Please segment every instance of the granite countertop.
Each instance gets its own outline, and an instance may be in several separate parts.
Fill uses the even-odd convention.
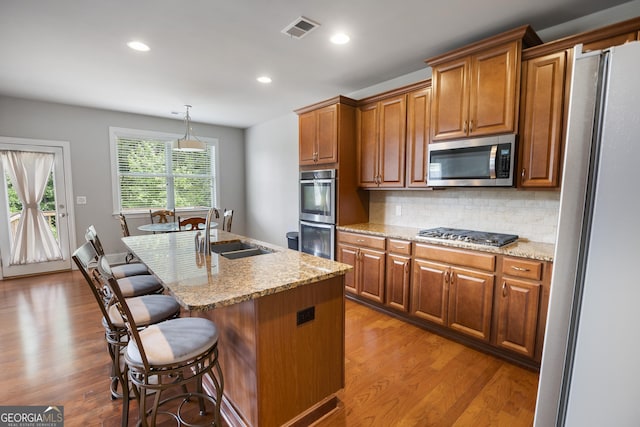
[[[337,230],[362,233],[376,236],[394,238],[418,242],[435,244],[443,246],[460,248],[513,256],[546,261],[553,261],[555,245],[549,243],[531,242],[525,239],[520,239],[516,242],[502,247],[496,247],[451,240],[420,237],[418,235],[419,228],[386,225],[382,224],[364,223],[344,226],[337,226]]]
[[[274,252],[240,259],[228,259],[215,253],[209,256],[195,252],[195,231],[126,237],[122,239],[126,246],[157,276],[185,310],[208,310],[217,307],[229,305],[290,289],[345,274],[353,268],[348,265],[277,246],[220,230],[211,230],[211,242],[221,243],[238,240],[262,247]]]

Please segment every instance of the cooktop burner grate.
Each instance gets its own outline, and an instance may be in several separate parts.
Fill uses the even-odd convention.
[[[417,236],[424,237],[461,241],[478,244],[500,247],[514,242],[518,239],[517,235],[478,231],[441,227],[436,228],[420,230]]]

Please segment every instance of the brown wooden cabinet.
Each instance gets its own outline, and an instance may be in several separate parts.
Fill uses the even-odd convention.
[[[406,118],[406,95],[400,95],[378,101],[361,105],[358,111],[357,128],[359,185],[364,188],[393,187],[403,187],[405,178]]]
[[[407,154],[406,169],[407,173],[406,182],[406,187],[416,187],[418,188],[427,187],[426,180],[426,172],[427,150],[430,139],[431,91],[430,85],[421,89],[413,91],[407,94],[407,129],[406,133],[407,145]]]
[[[391,239],[387,239],[386,271],[385,290],[385,305],[404,312],[408,312],[409,308],[410,279],[411,275],[411,242],[405,240]]]
[[[520,88],[520,62],[522,47],[542,43],[530,26],[523,26],[462,48],[430,59],[426,61],[432,68],[433,95],[431,117],[432,141],[505,133],[517,132],[518,100]]]
[[[541,342],[544,332],[547,306],[549,274],[548,265],[541,261],[504,256],[502,260],[501,275],[496,300],[497,308],[496,345],[531,358],[536,357],[536,348],[540,356],[542,344]]]
[[[384,303],[385,265],[385,238],[353,233],[337,231],[337,261],[351,265],[354,269],[345,276],[345,291],[378,303]]]
[[[523,62],[522,114],[520,127],[521,131],[519,143],[519,162],[518,187],[558,187],[560,183],[561,155],[561,148],[563,144],[565,92],[567,83],[566,75],[567,51],[563,51],[528,60]]]
[[[490,341],[493,301],[495,256],[491,255],[456,249],[438,247],[417,242],[414,246],[414,262],[412,283],[411,313],[415,316],[447,327],[458,332],[486,342]]]
[[[568,108],[571,72],[570,67],[574,46],[581,43],[584,52],[612,47],[637,39],[640,25],[640,17],[634,19],[567,37],[528,49],[523,52],[519,151],[517,187],[522,188],[560,188],[561,184],[563,146],[565,137],[566,112]]]
[[[433,66],[432,78],[434,90],[432,117],[433,141],[448,139],[514,132],[516,125],[515,119],[516,113],[517,88],[520,59],[519,51],[520,45],[516,41],[488,49],[478,54]]]
[[[323,108],[305,113],[299,116],[299,161],[301,165],[333,163],[337,162],[337,105],[331,105]]]
[[[338,162],[341,144],[353,144],[353,109],[357,102],[345,97],[339,96],[314,105],[296,110],[299,116],[299,162],[300,166],[334,164]]]

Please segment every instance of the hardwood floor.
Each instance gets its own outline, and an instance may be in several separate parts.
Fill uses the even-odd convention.
[[[532,424],[538,378],[537,374],[450,341],[347,300],[346,308],[346,387],[339,394],[340,401],[338,409],[318,422],[316,426],[528,426]],[[108,389],[110,361],[105,345],[99,312],[84,280],[78,272],[66,272],[36,277],[0,281],[0,365],[2,369],[0,380],[0,405],[64,405],[65,426],[115,426],[120,424],[121,400],[111,400]],[[138,408],[132,403],[131,414]]]

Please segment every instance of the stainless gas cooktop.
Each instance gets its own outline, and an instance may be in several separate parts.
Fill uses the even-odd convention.
[[[441,227],[436,228],[420,230],[417,236],[441,239],[462,241],[471,243],[500,247],[514,242],[518,239],[517,235],[506,234],[469,230]]]

